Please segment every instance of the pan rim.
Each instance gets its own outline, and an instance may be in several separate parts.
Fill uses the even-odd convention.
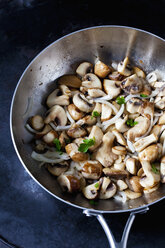
[[[162,197],[148,204],[140,206],[141,207],[127,209],[119,210],[99,210],[92,208],[86,208],[63,199],[50,191],[38,181],[28,169],[21,157],[17,148],[14,136],[13,125],[12,126],[13,108],[14,102],[17,91],[18,88],[25,74],[28,69],[36,59],[50,47],[61,40],[67,37],[86,30],[102,28],[118,28],[129,29],[145,33],[165,42],[165,39],[161,38],[161,37],[150,32],[138,28],[120,25],[100,25],[96,26],[93,26],[81,29],[75,31],[65,35],[59,38],[47,46],[38,53],[32,60],[25,69],[22,74],[16,85],[12,98],[12,99],[10,107],[10,132],[13,145],[16,153],[19,159],[19,160],[25,169],[35,182],[43,189],[48,193],[58,200],[71,206],[82,210],[86,210],[87,209],[98,214],[107,213],[122,213],[131,212],[143,209],[148,207],[164,199],[165,199],[165,196]]]

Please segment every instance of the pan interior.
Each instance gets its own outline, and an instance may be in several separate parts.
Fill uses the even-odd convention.
[[[32,146],[31,143],[33,137],[24,127],[28,117],[45,112],[44,104],[46,97],[56,86],[56,79],[64,74],[70,73],[74,73],[77,66],[83,61],[88,61],[94,64],[98,58],[109,65],[113,61],[120,62],[125,56],[129,56],[131,63],[143,68],[147,72],[159,69],[162,73],[165,72],[165,41],[151,34],[138,30],[126,27],[110,26],[101,26],[78,31],[62,38],[53,43],[37,56],[28,67],[22,76],[16,89],[11,110],[11,129],[14,145],[21,161],[32,177],[49,192],[59,198],[78,207],[91,209],[92,207],[86,199],[80,194],[77,195],[63,194],[54,177],[50,175],[44,167],[39,167],[37,162],[31,159]],[[98,204],[92,208],[97,210],[109,212],[128,211],[132,209],[141,207],[159,200],[165,196],[165,186],[161,186],[159,189],[151,194],[147,194],[140,198],[123,203],[112,199],[108,200],[100,200]]]

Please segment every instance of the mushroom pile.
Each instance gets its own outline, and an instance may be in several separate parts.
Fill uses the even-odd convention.
[[[89,200],[114,198],[119,201],[125,201],[140,197],[144,194],[150,193],[158,189],[161,183],[165,183],[165,83],[157,70],[146,74],[141,68],[131,65],[127,56],[124,60],[118,63],[114,62],[108,65],[99,60],[94,65],[89,62],[83,62],[77,68],[75,74],[69,74],[61,76],[57,81],[56,88],[48,96],[46,100],[47,110],[44,117],[38,114],[29,118],[26,124],[26,128],[35,135],[34,149],[31,155],[33,159],[38,161],[56,178],[62,190],[71,193],[76,193],[81,192]]]

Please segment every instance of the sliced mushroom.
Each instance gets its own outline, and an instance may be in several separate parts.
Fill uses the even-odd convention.
[[[118,65],[117,69],[120,74],[128,77],[129,76],[132,74],[132,68],[130,64],[129,59],[127,56],[124,60],[125,61],[121,61]]]
[[[150,121],[149,119],[145,117],[139,116],[139,117],[135,119],[135,123],[136,122],[138,123],[133,127],[128,130],[127,135],[128,140],[132,141],[136,140],[134,139],[142,136],[148,131],[148,130],[150,126]]]
[[[104,89],[105,91],[112,99],[115,98],[120,94],[121,90],[120,86],[117,84],[120,84],[120,81],[115,81],[107,79],[104,79],[103,84]]]
[[[132,94],[136,94],[140,93],[143,89],[145,81],[143,78],[140,78],[135,74],[132,75],[123,80],[121,84],[120,85],[123,90],[127,93]]]
[[[153,128],[152,128],[150,133],[153,134],[155,134],[158,138],[163,130],[161,129],[163,129],[162,126],[163,125],[154,125]]]
[[[53,175],[55,176],[59,176],[63,173],[68,170],[69,166],[67,161],[66,161],[56,164],[52,164],[54,165],[48,164],[47,167],[48,171]]]
[[[70,139],[68,135],[67,135],[65,131],[62,131],[59,137],[59,140],[62,148],[64,148],[69,142],[70,144]]]
[[[129,179],[126,179],[126,181],[130,189],[131,190],[138,193],[139,192],[140,194],[143,190],[143,188],[140,183],[140,178],[137,176],[133,176]]]
[[[42,130],[45,124],[44,125],[44,121],[43,118],[39,115],[34,115],[36,116],[31,116],[33,117],[29,118],[28,122],[31,127],[35,130],[38,131]]]
[[[157,81],[158,78],[156,72],[152,71],[154,72],[150,72],[146,77],[146,80],[150,83],[152,83],[156,81]]]
[[[61,174],[57,179],[57,180],[61,187],[63,191],[66,191],[70,193],[78,192],[80,189],[80,179],[77,177],[73,175],[69,175]]]
[[[165,112],[163,112],[163,114],[159,117],[158,124],[160,125],[164,125],[165,123]]]
[[[94,69],[94,73],[101,78],[105,78],[112,70],[112,68],[102,62],[103,61],[98,60],[95,64]]]
[[[75,75],[68,74],[67,76],[67,74],[62,76],[58,79],[58,84],[66,85],[66,86],[74,88],[80,88],[81,84],[81,80]]]
[[[95,153],[94,155],[95,155],[96,160],[98,160],[104,167],[108,167],[111,166],[118,157],[117,155],[112,152],[113,143],[115,138],[115,135],[113,133],[109,132],[105,133],[107,134],[104,134],[102,141],[103,141],[102,144]]]
[[[126,148],[122,146],[116,146],[112,147],[112,152],[117,155],[125,155],[127,152]]]
[[[110,80],[119,81],[123,80],[124,78],[125,77],[118,72],[119,71],[116,71],[112,72],[112,73],[108,75],[108,77]]]
[[[68,105],[68,111],[71,116],[74,120],[78,120],[82,118],[84,115],[85,114],[73,104],[69,104],[71,105]]]
[[[134,199],[138,198],[142,196],[142,193],[138,192],[131,191],[130,189],[127,189],[124,191],[128,199]]]
[[[84,137],[87,133],[85,129],[81,127],[76,124],[73,124],[67,131],[67,135],[72,138],[77,138]]]
[[[164,183],[165,183],[165,157],[164,155],[161,159],[160,168],[161,182]]]
[[[70,98],[72,96],[71,91],[68,87],[69,86],[63,85],[59,85],[59,89],[60,89],[63,95],[68,95]]]
[[[101,119],[102,122],[110,119],[110,118],[112,114],[112,109],[109,105],[105,104],[102,104]]]
[[[83,176],[84,177],[88,179],[99,179],[102,173],[102,166],[98,161],[94,160],[88,160],[84,162],[79,163],[82,165],[82,170],[81,172]]]
[[[76,162],[88,160],[89,156],[87,153],[83,153],[78,151],[78,147],[75,143],[71,143],[67,145],[66,144],[65,149],[67,153],[71,158],[72,160]]]
[[[89,115],[87,115],[80,120],[78,121],[80,122],[76,122],[80,125],[85,125],[83,124],[91,126],[92,125],[96,124],[97,119],[96,118],[96,117]]]
[[[103,137],[103,133],[101,129],[97,126],[95,126],[97,125],[93,126],[89,136],[89,137],[87,138],[92,139],[95,137],[95,144],[89,148],[90,151],[94,151],[95,149],[99,147],[102,142]]]
[[[92,200],[92,199],[96,199],[98,196],[99,191],[100,187],[100,182],[98,181],[94,183],[87,186],[82,189],[82,192],[86,198]]]
[[[121,170],[125,170],[125,163],[123,162],[117,162],[117,160],[116,160],[113,166],[114,168],[115,169],[120,171]],[[120,154],[119,156],[121,156]]]
[[[105,96],[107,94],[103,93],[105,92],[100,89],[87,89],[88,93],[89,96],[94,98],[101,97]]]
[[[158,136],[152,133],[151,135],[150,133],[150,135],[140,139],[133,144],[134,147],[137,152],[141,152],[143,150],[148,146],[153,143],[157,142],[158,140]]]
[[[46,124],[41,132],[37,132],[35,135],[36,140],[37,139],[40,139],[41,138],[45,135],[50,131],[52,130],[51,126]]]
[[[126,168],[129,173],[133,175],[136,175],[138,167],[138,160],[134,158],[128,158],[126,161]]]
[[[165,108],[165,97],[158,97],[160,96],[156,97],[154,103],[155,103],[155,107],[159,109],[164,110]]]
[[[92,115],[94,111],[99,112],[97,113],[101,114],[102,108],[102,104],[97,102],[96,103],[92,113]]]
[[[126,140],[123,136],[117,129],[113,129],[112,132],[115,136],[118,143],[124,146],[128,145],[127,144]]]
[[[119,191],[122,191],[128,188],[128,186],[125,182],[124,180],[119,179],[119,181],[118,179],[116,183]]]
[[[157,174],[152,171],[152,168],[150,162],[145,160],[142,160],[141,162],[143,170],[144,170],[145,176],[140,179],[140,183],[142,187],[146,188],[155,186],[159,181],[160,183],[160,174],[161,173]]]
[[[76,107],[82,111],[85,112],[89,113],[90,112],[94,109],[94,105],[91,101],[86,99],[86,97],[82,94],[78,93],[74,95],[73,98],[73,102]]]
[[[42,139],[46,144],[50,146],[54,146],[54,143],[53,142],[55,138],[58,138],[58,133],[54,130],[52,130],[50,131],[42,137]]]
[[[69,105],[69,96],[67,95],[58,95],[60,91],[59,89],[55,89],[48,97],[46,103],[49,108],[50,108],[55,105],[60,105],[62,106]]]
[[[83,78],[82,81],[83,79],[82,84],[82,86],[89,88],[95,88],[102,89],[102,85],[100,80],[95,74],[91,73],[87,73]]]
[[[142,96],[143,95],[149,96],[152,92],[152,90],[150,84],[144,81],[143,88],[144,89],[140,92]]]
[[[93,71],[93,65],[89,62],[83,62],[77,67],[76,72],[79,76],[83,77],[88,73],[92,73]]]
[[[144,194],[149,194],[155,191],[159,188],[160,184],[159,182],[158,184],[157,184],[152,187],[144,188],[143,190]]]
[[[149,119],[151,119],[152,116],[153,118],[154,112],[154,103],[152,102],[147,101],[143,101],[139,109],[138,110],[139,113],[143,116]]]
[[[138,154],[140,162],[141,161],[147,161],[154,162],[156,159],[161,157],[162,153],[162,145],[159,143],[151,145],[146,148],[141,152]]]
[[[139,77],[145,78],[146,76],[143,70],[138,67],[133,67],[133,72]]]
[[[49,111],[49,113],[45,119],[45,123],[48,124],[51,122],[53,122],[57,125],[61,126],[65,126],[67,122],[67,117],[65,111],[61,106],[57,105],[56,105],[52,107],[51,108]]]
[[[121,118],[121,117],[116,120],[115,124],[115,128],[121,133],[123,133],[129,130],[129,128],[126,124],[126,122],[128,119],[128,115],[127,115],[123,118]]]
[[[139,112],[140,106],[142,105],[143,101],[140,99],[134,97],[132,98],[128,101],[127,100],[126,106],[126,110],[130,113],[134,114]]]
[[[99,199],[109,199],[115,195],[117,190],[117,188],[115,184],[108,178],[106,177],[104,177],[99,180],[103,183],[101,183],[101,188],[99,194]]]
[[[116,180],[123,179],[124,179],[128,177],[128,172],[125,170],[119,170],[112,168],[104,168],[103,171],[105,175],[113,179],[118,179]]]

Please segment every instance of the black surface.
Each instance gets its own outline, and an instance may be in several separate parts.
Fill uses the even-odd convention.
[[[97,2],[77,1],[53,1],[40,0],[36,1],[30,0],[0,0],[0,91],[1,95],[0,100],[0,135],[1,139],[0,152],[0,236],[19,247],[26,248],[70,248],[81,247],[90,248],[109,247],[104,233],[97,221],[94,217],[88,218],[83,215],[81,210],[66,205],[55,199],[38,186],[29,176],[20,163],[17,157],[10,138],[9,121],[9,111],[12,97],[16,84],[22,73],[31,60],[46,46],[58,38],[71,32],[83,28],[97,25],[110,24],[115,24],[126,25],[143,29],[154,33],[165,39],[164,17],[165,11],[165,1],[140,1],[101,1]],[[164,200],[151,207],[149,212],[144,215],[138,215],[132,228],[128,243],[128,247],[141,248],[165,248],[164,223],[164,216],[165,202]],[[105,215],[108,222],[112,227],[116,238],[119,239],[121,231],[128,216],[128,214]],[[8,247],[0,243],[0,247]]]

